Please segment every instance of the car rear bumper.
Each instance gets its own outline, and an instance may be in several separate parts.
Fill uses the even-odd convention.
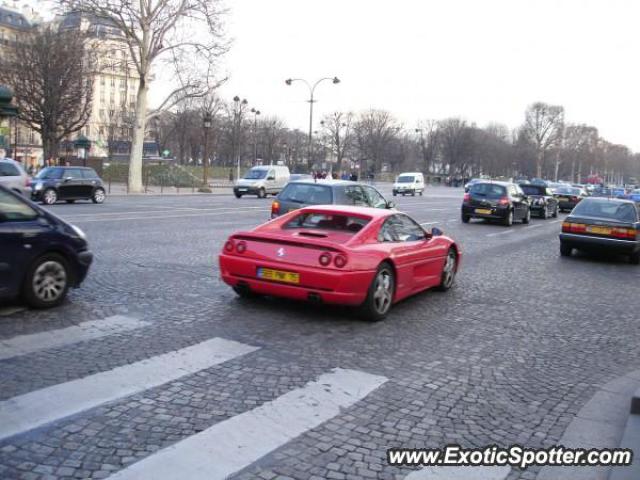
[[[508,216],[510,209],[508,206],[502,207],[479,207],[462,204],[462,214],[469,217],[476,218],[499,219],[504,219]],[[476,210],[490,210],[492,213],[480,213]]]
[[[247,259],[236,256],[221,254],[219,258],[221,276],[223,281],[233,287],[247,288],[251,291],[260,294],[288,298],[296,300],[314,300],[329,304],[356,305],[362,304],[366,297],[369,286],[376,271],[342,271],[334,269],[328,269],[287,265],[265,261],[258,262],[253,259]],[[299,274],[300,284],[292,284],[266,280],[257,277],[257,271],[258,267],[288,271],[292,271]]]
[[[559,236],[561,243],[571,246],[573,248],[594,251],[600,251],[604,250],[622,254],[631,254],[640,251],[640,241],[626,240],[567,233],[561,233]]]
[[[566,210],[573,210],[573,208],[579,203],[577,202],[559,202],[558,207],[559,205],[559,209]]]

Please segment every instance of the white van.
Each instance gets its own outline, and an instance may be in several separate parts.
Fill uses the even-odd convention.
[[[248,171],[243,178],[239,179],[234,186],[234,193],[237,199],[246,194],[256,195],[260,198],[265,198],[268,194],[277,195],[289,181],[290,173],[288,167],[279,165],[273,166],[255,166]]]
[[[417,172],[410,172],[408,173],[402,173],[397,177],[393,186],[393,195],[402,194],[403,196],[409,193],[414,197],[417,192],[422,196],[425,186],[423,173]]]

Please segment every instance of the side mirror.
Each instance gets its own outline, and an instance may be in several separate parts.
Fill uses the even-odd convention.
[[[396,205],[395,204],[393,201],[387,201],[386,206],[387,209],[391,209],[395,208]]]
[[[437,227],[432,227],[431,231],[431,235],[434,236],[439,236],[443,235],[443,231]]]
[[[68,182],[74,179],[71,177],[65,177],[64,180],[64,182]]]

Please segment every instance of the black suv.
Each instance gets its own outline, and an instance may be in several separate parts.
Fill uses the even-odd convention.
[[[106,195],[103,183],[93,168],[69,166],[67,167],[48,167],[39,172],[31,184],[31,196],[34,201],[40,201],[50,206],[60,200],[64,200],[71,204],[76,200],[90,200],[94,203],[100,204],[104,202]]]
[[[462,222],[468,223],[471,218],[481,218],[489,220],[500,220],[504,225],[511,226],[515,220],[520,220],[525,224],[529,223],[531,215],[530,203],[528,198],[517,184],[506,182],[483,181],[471,185],[469,191],[464,196],[461,212]]]
[[[551,216],[555,218],[558,216],[559,204],[557,199],[554,195],[550,188],[545,185],[529,184],[520,183],[520,186],[523,191],[529,198],[531,206],[531,211],[545,220]]]

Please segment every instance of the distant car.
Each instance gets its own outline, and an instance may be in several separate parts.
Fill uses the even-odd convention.
[[[48,167],[41,170],[31,183],[31,198],[35,201],[39,201],[50,206],[61,200],[71,203],[77,200],[90,200],[94,203],[101,204],[106,200],[106,194],[103,182],[93,168],[83,167],[63,166],[65,167]]]
[[[418,172],[411,172],[409,173],[403,173],[398,175],[392,188],[393,197],[399,194],[403,195],[410,194],[415,197],[416,193],[422,196],[425,186],[424,177],[422,173]]]
[[[561,187],[554,190],[554,195],[558,201],[559,208],[561,212],[567,211],[571,211],[578,203],[588,196],[585,190],[580,188],[568,187]]]
[[[453,285],[461,254],[457,244],[437,229],[427,232],[414,219],[395,211],[347,206],[318,206],[301,209],[264,224],[250,231],[237,232],[227,240],[219,257],[221,277],[239,296],[268,295],[320,303],[349,305],[360,308],[363,315],[367,320],[378,321],[385,317],[394,303],[428,288],[448,289]]]
[[[557,218],[559,209],[557,200],[551,191],[548,187],[528,184],[520,184],[520,187],[529,199],[530,203],[531,212],[536,215],[544,219],[551,217]]]
[[[31,307],[44,308],[58,305],[63,301],[70,287],[78,287],[85,277],[92,262],[93,256],[89,250],[85,235],[78,227],[67,223],[16,193],[0,186],[0,275],[0,297],[6,299],[21,295]]]
[[[289,182],[295,181],[308,180],[313,180],[314,178],[312,175],[308,174],[291,174],[289,178]]]
[[[561,245],[560,252],[562,256],[571,256],[573,249],[596,252],[609,252],[628,255],[631,263],[640,264],[640,219],[638,205],[631,201],[618,199],[596,198],[591,197],[581,201],[565,219],[563,223],[560,238]]]
[[[633,201],[637,203],[640,203],[640,188],[632,190],[628,196],[628,199]]]
[[[498,220],[507,226],[511,226],[515,220],[526,224],[530,222],[531,214],[529,199],[518,185],[507,182],[482,181],[471,186],[469,192],[465,193],[461,210],[461,218],[463,223],[468,223],[471,218],[480,218],[488,220]]]
[[[28,198],[30,195],[30,178],[20,163],[10,159],[5,158],[0,160],[0,184]]]
[[[297,209],[313,205],[326,205],[330,204],[360,206],[387,209],[394,208],[394,203],[386,200],[378,190],[372,186],[344,180],[320,180],[316,181],[304,181],[290,182],[272,203],[271,219]]]
[[[236,198],[240,198],[244,195],[256,195],[260,198],[266,198],[267,194],[276,195],[281,192],[290,179],[290,173],[288,167],[279,165],[277,166],[254,166],[247,172],[243,178],[238,179],[233,189]]]

